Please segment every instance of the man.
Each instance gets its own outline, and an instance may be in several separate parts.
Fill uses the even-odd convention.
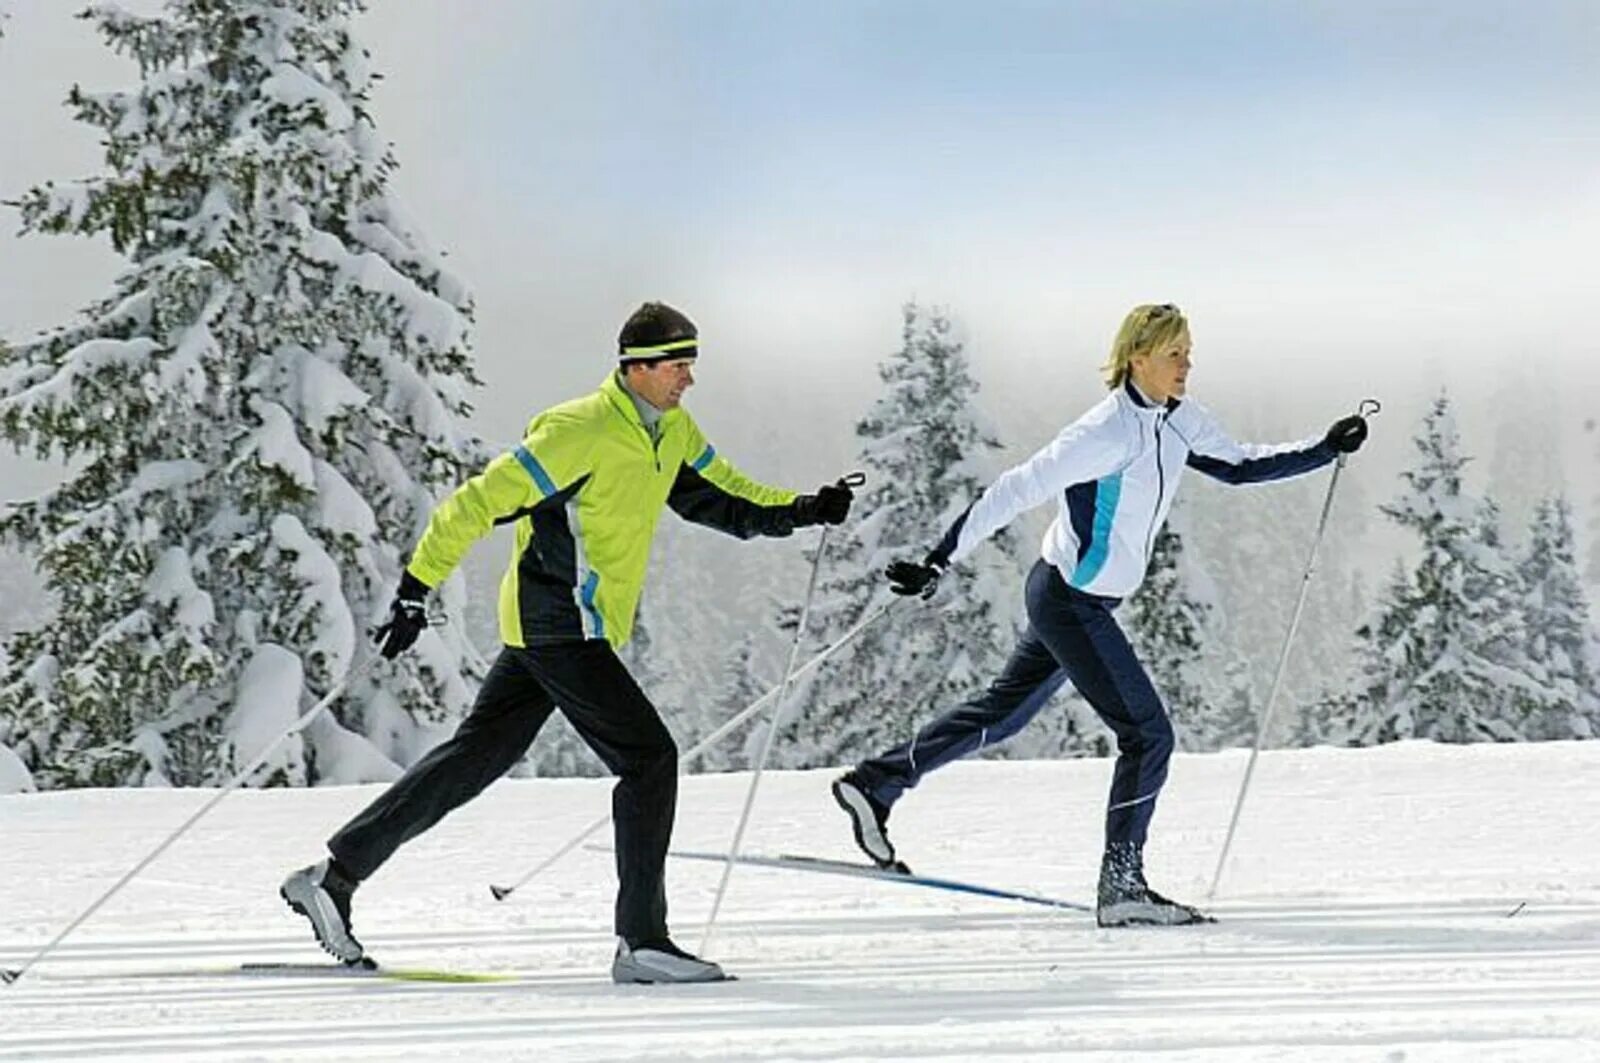
[[[560,708],[579,735],[618,778],[612,797],[619,890],[614,917],[618,943],[611,974],[618,983],[715,981],[725,977],[720,967],[682,951],[668,938],[664,873],[677,792],[677,748],[655,710],[614,652],[627,641],[644,580],[650,544],[663,504],[684,518],[741,537],[789,535],[796,527],[844,521],[853,495],[842,483],[803,496],[750,481],[718,454],[680,403],[693,381],[698,331],[685,315],[662,303],[646,303],[626,321],[619,336],[619,366],[593,394],[557,405],[534,418],[521,445],[500,456],[438,506],[401,579],[388,622],[378,630],[383,656],[392,658],[412,645],[426,624],[424,599],[495,524],[513,523],[516,549],[498,596],[502,648],[469,714],[452,738],[434,749],[328,841],[329,858],[289,875],[280,891],[291,908],[308,917],[322,947],[349,965],[368,962],[351,929],[350,896],[398,847],[471,798],[518,761],[554,708]]]

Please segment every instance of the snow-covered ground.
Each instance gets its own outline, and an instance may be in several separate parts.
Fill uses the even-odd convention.
[[[237,793],[18,984],[0,990],[0,1059],[437,1058],[569,1060],[991,1058],[1322,1060],[1600,1059],[1600,742],[1537,745],[1316,750],[1264,754],[1217,903],[1218,924],[1199,928],[1100,931],[1086,916],[901,885],[743,867],[734,876],[710,952],[741,980],[712,986],[618,988],[608,981],[612,873],[605,853],[579,850],[503,904],[492,901],[486,884],[514,880],[608,809],[608,783],[586,780],[504,781],[403,851],[357,894],[356,927],[372,952],[389,963],[508,974],[506,982],[456,985],[217,974],[240,961],[320,961],[304,925],[275,896],[281,875],[318,855],[322,838],[375,791],[369,788]],[[896,809],[893,833],[912,866],[933,874],[1088,900],[1097,864],[1106,761],[955,764]],[[0,797],[0,963],[17,966],[204,800],[203,793],[139,790]],[[1176,759],[1147,857],[1155,886],[1195,901],[1207,888],[1245,759],[1239,751]],[[767,774],[748,839],[749,851],[850,855],[846,826],[826,793],[829,772]],[[690,777],[683,787],[676,844],[689,849],[726,847],[749,776]],[[676,938],[695,950],[720,867],[674,861],[669,879]]]

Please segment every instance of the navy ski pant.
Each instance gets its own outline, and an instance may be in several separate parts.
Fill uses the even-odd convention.
[[[1029,624],[1000,674],[984,692],[921,728],[911,741],[861,763],[855,770],[876,799],[889,806],[928,772],[1016,734],[1038,713],[1065,680],[1069,679],[1116,735],[1119,750],[1108,801],[1105,841],[1143,845],[1174,746],[1174,733],[1162,702],[1111,612],[1120,601],[1087,594],[1068,586],[1053,565],[1041,560],[1029,571],[1025,595]]]
[[[618,778],[613,794],[616,864],[620,884],[615,913],[615,933],[632,941],[667,937],[664,867],[674,818],[678,780],[676,745],[657,713],[608,644],[600,639],[525,648],[505,647],[493,665],[473,707],[452,738],[435,747],[329,840],[327,849],[359,880],[370,876],[402,845],[478,794],[519,760],[555,707],[559,707],[579,735]]]

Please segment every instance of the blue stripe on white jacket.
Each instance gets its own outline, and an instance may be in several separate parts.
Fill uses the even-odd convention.
[[[1110,394],[1029,459],[1000,475],[949,529],[929,558],[946,564],[959,560],[1021,513],[1055,497],[1060,509],[1042,539],[1041,552],[1071,586],[1087,593],[1121,599],[1133,593],[1143,581],[1156,536],[1168,513],[1185,466],[1230,484],[1249,484],[1289,478],[1316,470],[1338,457],[1319,437],[1281,445],[1241,444],[1232,439],[1200,404],[1191,400],[1170,400],[1164,407],[1147,401],[1130,381]]]

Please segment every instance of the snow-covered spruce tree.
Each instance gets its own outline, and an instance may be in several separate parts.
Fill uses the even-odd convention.
[[[1542,384],[1553,375],[1534,358],[1508,359],[1509,365],[1498,373],[1492,407],[1495,417],[1492,453],[1488,454],[1486,495],[1500,507],[1508,544],[1519,551],[1526,546],[1521,534],[1531,527],[1537,505],[1560,490],[1565,479],[1562,458],[1561,434],[1569,418],[1562,391]]]
[[[1591,502],[1590,519],[1589,523],[1590,537],[1589,557],[1586,567],[1586,574],[1589,584],[1593,587],[1600,587],[1600,490],[1596,490]],[[1600,465],[1600,420],[1590,417],[1585,422],[1584,428],[1595,444],[1595,462]]]
[[[552,713],[527,758],[537,775],[543,777],[599,777],[608,773],[605,766],[578,734],[559,710]],[[665,677],[658,663],[654,633],[655,596],[648,587],[635,612],[630,640],[618,654],[634,680],[663,716],[681,745],[681,738],[669,704],[662,700],[665,687]]]
[[[761,667],[756,632],[750,631],[739,637],[725,655],[715,698],[711,703],[711,715],[703,721],[697,741],[762,697],[781,677],[775,674],[767,675]],[[734,733],[716,748],[708,750],[698,763],[703,769],[738,770],[753,766]],[[745,725],[745,734],[766,733],[756,723]],[[757,721],[767,717],[758,714]]]
[[[1273,678],[1279,651],[1299,593],[1314,528],[1328,487],[1328,472],[1254,489],[1240,489],[1197,476],[1186,483],[1180,503],[1186,557],[1199,556],[1212,590],[1207,599],[1213,606],[1205,662],[1197,672],[1214,701],[1230,703],[1239,719],[1254,696],[1250,741]],[[1354,577],[1369,521],[1363,481],[1348,471],[1342,478],[1318,556],[1316,574],[1309,590],[1273,712],[1273,723],[1265,742],[1271,747],[1291,737],[1302,710],[1326,699],[1330,683],[1343,688],[1353,665],[1350,633],[1365,617]],[[1225,411],[1244,438],[1282,439],[1304,434],[1304,425],[1291,425],[1271,403]]]
[[[1248,695],[1205,680],[1202,674],[1210,635],[1214,629],[1213,606],[1196,588],[1179,526],[1181,510],[1164,526],[1154,542],[1145,581],[1119,611],[1119,619],[1170,714],[1181,750],[1210,751],[1253,739],[1254,719]],[[1238,685],[1238,675],[1230,673]]]
[[[902,347],[878,366],[885,390],[855,428],[860,439],[859,466],[868,478],[853,510],[862,516],[831,532],[809,624],[811,653],[840,637],[861,618],[892,597],[881,575],[886,564],[896,557],[921,557],[965,507],[976,499],[996,471],[1000,444],[973,406],[978,387],[946,314],[909,304],[903,308]],[[1003,531],[969,561],[948,573],[934,602],[903,601],[792,691],[773,759],[791,767],[838,764],[909,738],[917,724],[975,692],[996,673],[1013,644],[1020,613],[1020,582],[1024,567],[1013,535]],[[793,632],[795,610],[787,610],[778,625]]]
[[[1464,492],[1461,473],[1469,459],[1462,455],[1450,401],[1442,394],[1432,405],[1414,442],[1420,454],[1416,465],[1401,475],[1409,490],[1380,510],[1421,539],[1421,557],[1413,571],[1398,568],[1378,601],[1375,615],[1357,630],[1358,675],[1353,689],[1335,696],[1305,719],[1303,740],[1365,746],[1410,737],[1452,742],[1529,738],[1530,707],[1545,695],[1528,656],[1515,570],[1500,548],[1496,508]]]
[[[1600,682],[1591,653],[1592,636],[1588,609],[1575,554],[1571,509],[1565,498],[1558,495],[1542,500],[1535,508],[1525,551],[1518,568],[1528,655],[1540,672],[1547,694],[1534,709],[1532,737],[1547,739],[1591,738],[1600,733]]]
[[[684,750],[699,742],[779,681],[792,647],[793,626],[783,631],[774,626],[803,590],[808,573],[793,561],[818,533],[802,531],[790,539],[752,540],[730,551],[723,536],[673,517],[662,522],[671,563],[661,565],[655,589],[661,604],[655,633],[663,667],[670,673],[671,708],[665,717]],[[743,742],[753,734],[766,735],[759,718],[727,735],[694,762],[694,771],[741,770],[751,765],[760,748],[749,750]],[[782,483],[766,454],[761,478]]]
[[[75,460],[76,471],[52,494],[0,510],[0,534],[36,552],[62,607],[51,624],[15,638],[0,689],[16,748],[43,786],[211,783],[229,776],[366,656],[364,629],[382,615],[407,549],[436,501],[483,457],[462,421],[468,412],[470,297],[400,212],[386,189],[395,161],[365,109],[374,76],[349,24],[361,0],[169,0],[165,17],[142,18],[105,3],[84,12],[113,49],[138,61],[142,80],[129,92],[70,92],[77,118],[103,131],[107,171],[79,182],[33,188],[18,201],[25,232],[105,236],[128,263],[112,293],[87,307],[78,323],[19,346],[0,365],[0,433],[17,447]],[[469,701],[465,647],[455,623],[427,633],[414,656],[370,673],[252,780],[264,784],[384,778],[428,746],[430,722],[457,716]]]

